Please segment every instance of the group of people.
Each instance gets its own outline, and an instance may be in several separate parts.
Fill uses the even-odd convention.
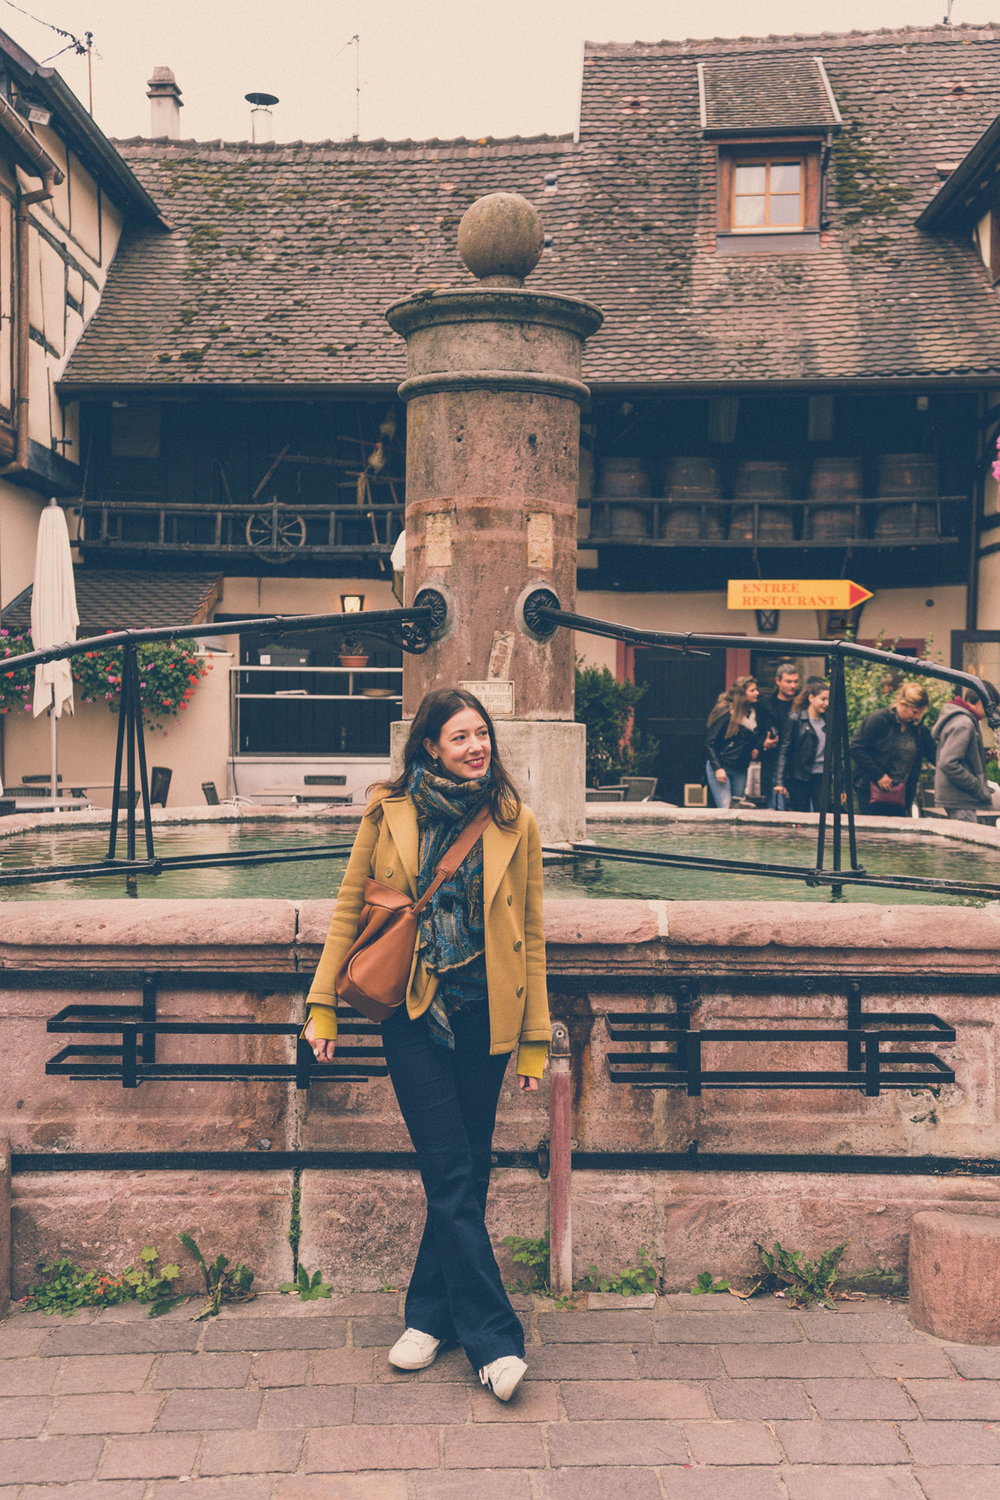
[[[929,704],[928,692],[919,682],[905,681],[897,687],[889,678],[887,685],[893,701],[864,717],[850,741],[855,802],[858,812],[879,816],[904,816],[910,814],[923,762],[935,764],[935,803],[952,819],[975,822],[977,810],[992,805],[980,726],[985,716],[985,706],[978,691],[967,687],[944,705],[931,731],[923,723]],[[723,809],[745,794],[750,765],[760,760],[762,796],[769,807],[799,812],[818,811],[827,747],[828,682],[811,676],[800,689],[800,673],[793,662],[781,662],[777,668],[774,692],[762,698],[754,677],[740,676],[718,699],[708,718],[706,778],[715,805]]]

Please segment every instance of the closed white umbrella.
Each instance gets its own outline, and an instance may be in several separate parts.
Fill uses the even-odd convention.
[[[69,534],[64,513],[54,498],[41,514],[38,531],[31,608],[31,638],[36,651],[75,641],[79,624]],[[51,796],[54,804],[58,796],[57,722],[65,708],[71,715],[74,709],[73,684],[70,661],[62,660],[36,666],[33,706],[34,717],[49,710],[51,721]]]

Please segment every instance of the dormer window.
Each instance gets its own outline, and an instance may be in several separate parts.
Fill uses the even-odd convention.
[[[734,232],[765,232],[777,230],[797,230],[804,227],[805,187],[805,169],[803,158],[776,159],[763,157],[759,160],[738,161],[734,164],[730,224]]]

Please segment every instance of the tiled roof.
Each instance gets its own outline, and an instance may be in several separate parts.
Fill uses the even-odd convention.
[[[839,120],[824,79],[821,63],[814,57],[793,53],[783,53],[775,57],[724,57],[703,63],[705,127],[709,132],[741,133],[747,132],[837,129]]]
[[[585,61],[580,140],[266,146],[121,142],[122,154],[177,227],[172,236],[127,238],[114,265],[101,305],[67,366],[65,393],[119,386],[359,386],[403,378],[403,347],[381,316],[388,303],[417,290],[468,281],[455,250],[457,220],[476,195],[499,189],[521,192],[539,208],[552,241],[528,286],[584,296],[604,308],[606,322],[586,350],[585,376],[594,383],[711,385],[969,377],[981,381],[1000,373],[1000,312],[985,270],[967,240],[917,231],[913,220],[939,189],[938,163],[959,161],[1000,111],[1000,27],[957,27],[889,32],[729,41],[590,46]],[[722,255],[715,248],[715,146],[702,136],[696,65],[789,63],[821,55],[844,121],[827,170],[827,228],[813,253]]]
[[[179,573],[133,570],[97,570],[78,566],[73,570],[80,619],[79,638],[111,630],[153,628],[183,623],[197,624],[207,620],[219,599],[222,579],[218,573]],[[3,612],[4,626],[25,629],[30,625],[31,591],[30,585]]]

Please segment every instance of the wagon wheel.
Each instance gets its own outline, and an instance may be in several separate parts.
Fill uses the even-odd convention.
[[[260,556],[274,563],[286,563],[292,561],[292,554],[304,546],[307,532],[304,519],[298,514],[282,514],[275,505],[271,511],[258,511],[249,516],[246,524],[245,533],[248,546]]]

